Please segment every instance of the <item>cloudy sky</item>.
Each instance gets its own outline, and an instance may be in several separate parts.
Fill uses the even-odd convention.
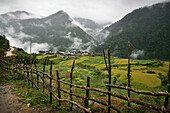
[[[92,19],[100,23],[108,22],[113,22],[117,21],[130,12],[137,8],[146,6],[147,5],[151,5],[159,2],[170,1],[170,0],[0,0],[0,14],[2,14],[10,11],[23,10],[40,15],[45,16],[55,13],[60,10],[64,10],[66,12],[72,17],[82,17]]]

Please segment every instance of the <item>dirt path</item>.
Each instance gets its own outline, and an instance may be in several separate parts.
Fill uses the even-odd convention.
[[[12,47],[10,47],[10,51],[7,51],[6,54],[7,58],[9,56],[16,55],[12,53],[14,50],[14,48]]]
[[[2,83],[0,83],[0,113],[37,113],[37,112],[26,106],[28,105],[24,104],[23,103],[18,101],[20,98],[14,94],[10,88],[10,85],[6,85]]]

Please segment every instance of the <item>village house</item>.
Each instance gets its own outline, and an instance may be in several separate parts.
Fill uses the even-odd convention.
[[[92,54],[86,51],[82,51],[70,50],[71,51],[67,50],[65,51],[58,51],[56,55],[56,57],[61,58],[71,58],[75,59],[77,57],[73,55],[78,55],[85,56],[90,55]]]
[[[49,51],[39,51],[39,54],[43,55],[48,54],[52,54],[52,50],[47,50]]]

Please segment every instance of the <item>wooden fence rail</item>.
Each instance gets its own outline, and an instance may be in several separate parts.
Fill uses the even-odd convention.
[[[130,77],[128,77],[129,85],[126,87],[111,84],[111,75],[110,54],[110,48],[109,46],[108,55],[108,63],[107,65],[106,56],[104,52],[104,58],[106,66],[107,71],[108,69],[109,79],[109,84],[106,84],[106,87],[108,87],[108,90],[104,90],[90,87],[90,77],[87,77],[87,84],[86,86],[82,86],[74,84],[73,83],[72,79],[74,66],[75,65],[75,61],[73,61],[73,63],[70,74],[70,82],[67,82],[60,80],[59,74],[58,70],[56,70],[56,74],[57,78],[52,77],[52,60],[50,63],[50,74],[46,73],[45,72],[45,64],[47,64],[46,60],[44,60],[43,67],[43,71],[38,70],[35,61],[34,62],[33,60],[35,69],[31,66],[28,66],[25,61],[27,61],[23,58],[19,63],[11,63],[7,62],[7,60],[1,58],[0,61],[1,64],[3,69],[10,72],[17,73],[17,74],[22,76],[22,78],[24,77],[28,81],[28,85],[30,85],[30,81],[32,84],[32,88],[34,84],[34,86],[43,93],[44,93],[45,89],[49,90],[50,103],[52,103],[52,96],[58,100],[60,106],[62,101],[65,102],[69,102],[70,104],[70,111],[74,110],[73,109],[73,105],[75,105],[86,112],[87,113],[91,113],[93,112],[88,109],[89,107],[89,101],[92,101],[103,105],[107,107],[108,107],[108,113],[110,113],[110,109],[112,109],[118,112],[118,113],[122,112],[117,108],[111,105],[111,96],[119,98],[128,101],[128,108],[127,112],[130,112],[130,104],[131,102],[136,104],[145,106],[164,113],[169,112],[170,112],[170,110],[167,109],[169,97],[170,95],[170,64],[169,62],[168,82],[168,91],[166,92],[153,92],[138,90],[134,89],[130,87]],[[136,99],[130,98],[130,92],[134,92],[139,94],[143,94],[153,96],[165,96],[165,101],[163,106],[162,107],[158,106],[142,101]],[[90,98],[90,91],[93,91],[103,93],[108,95],[108,103],[103,102],[98,100],[99,99]],[[112,93],[111,88],[116,88],[123,89],[128,91],[128,96],[124,96],[113,92]],[[85,96],[81,96],[73,93],[72,88],[74,87],[86,90],[85,91]],[[84,101],[84,106],[81,105],[76,102],[74,102],[72,96],[79,97],[77,98],[81,98],[86,101]],[[60,87],[60,83],[70,86],[70,90],[68,91],[65,90]],[[70,95],[70,99],[62,99],[61,91],[62,92]],[[130,63],[128,66],[128,72],[127,76],[130,76]],[[58,86],[52,86],[52,81],[56,81],[57,85]],[[50,80],[49,84],[45,79],[46,77]],[[33,74],[36,75],[36,78],[33,77]],[[58,90],[56,91],[58,92],[54,92],[54,89]],[[41,85],[43,89],[40,88]]]

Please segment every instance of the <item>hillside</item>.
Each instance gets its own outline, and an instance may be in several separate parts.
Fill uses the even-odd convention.
[[[8,49],[9,47],[9,42],[6,38],[5,36],[1,36],[0,34],[0,54],[4,54],[4,51]]]
[[[106,23],[100,24],[90,19],[81,18],[79,17],[75,17],[74,19],[77,23],[78,21],[78,23],[84,31],[85,31],[95,39],[97,38],[95,37],[103,28],[105,26],[111,23]]]
[[[5,33],[6,36],[10,39],[13,46],[21,47],[25,50],[28,51],[30,40],[32,40],[33,52],[37,52],[40,50],[44,50],[51,49],[54,51],[62,49],[63,50],[69,49],[88,50],[92,47],[94,42],[92,37],[89,35],[87,33],[74,23],[74,20],[65,12],[61,10],[61,11],[58,12],[49,16],[42,18],[36,18],[27,12],[19,11],[0,15],[0,19],[3,21],[0,21],[0,32]],[[25,18],[21,15],[25,15],[29,16],[29,19],[25,17],[27,19],[22,19]],[[19,15],[23,18],[14,18]]]
[[[96,52],[102,52],[102,48],[107,48],[110,44],[112,48],[112,52],[114,56],[123,57],[127,57],[127,42],[130,41],[132,45],[131,52],[134,53],[137,51],[143,51],[144,55],[142,56],[145,58],[153,58],[166,59],[170,59],[170,18],[170,2],[166,2],[168,3],[160,3],[155,5],[134,10],[134,11],[128,14],[123,18],[119,21],[106,28],[102,31],[98,37],[101,41],[103,41],[101,45],[100,45],[96,48],[95,49]]]

